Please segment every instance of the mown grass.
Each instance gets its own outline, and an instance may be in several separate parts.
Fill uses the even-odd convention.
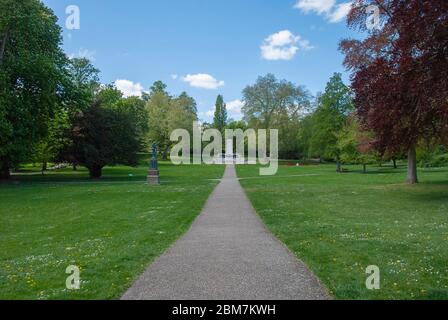
[[[11,182],[0,184],[0,299],[114,299],[120,297],[149,263],[162,253],[187,230],[200,211],[217,182],[212,179],[222,178],[224,166],[174,166],[163,162],[160,167],[162,186],[149,186],[145,184],[147,168],[143,166],[135,168],[123,167],[106,168],[102,179],[98,181],[89,181],[87,172],[82,168],[75,172],[68,168],[42,176],[32,168],[27,168],[27,172],[15,176]],[[81,289],[77,291],[67,290],[65,269],[71,264],[81,267]]]
[[[337,174],[333,165],[316,166],[296,167],[281,166],[276,177],[258,177],[258,168],[251,166],[238,166],[238,175],[242,178],[241,182],[258,213],[271,231],[314,271],[336,299],[448,299],[448,169],[420,170],[420,185],[405,185],[405,168],[370,168],[370,173],[362,174],[359,167],[347,167],[352,172]],[[366,290],[366,268],[370,265],[379,266],[381,273],[381,290]]]

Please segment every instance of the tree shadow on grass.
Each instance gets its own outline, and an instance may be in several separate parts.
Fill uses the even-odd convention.
[[[343,174],[350,174],[350,173],[354,174],[373,175],[396,174],[402,174],[406,172],[402,169],[384,168],[374,169],[370,169],[370,171],[368,167],[366,172],[364,172],[362,168],[360,169],[350,169],[347,171],[343,172]]]
[[[432,181],[430,182],[422,182],[417,185],[417,189],[409,196],[414,200],[421,202],[428,202],[433,203],[437,202],[441,204],[448,205],[448,181]]]
[[[88,170],[83,167],[79,167],[76,171],[71,168],[60,169],[53,171],[47,171],[42,175],[41,171],[37,168],[31,169],[27,168],[23,171],[13,174],[10,180],[0,180],[0,186],[24,185],[39,184],[79,184],[136,183],[146,184],[147,178],[147,174],[149,166],[145,164],[134,167],[119,166],[113,167],[104,167],[101,179],[90,179]],[[166,162],[160,162],[159,165],[162,185],[185,184],[190,184],[194,181],[204,181],[213,180],[213,178],[220,179],[221,176],[215,174],[211,171],[202,171],[190,166],[175,166]]]
[[[48,183],[73,183],[118,182],[131,182],[146,181],[146,174],[147,170],[144,166],[132,167],[119,166],[115,167],[105,167],[103,170],[103,176],[99,179],[90,179],[89,172],[85,167],[79,167],[76,171],[71,168],[60,169],[51,171],[47,171],[43,173],[37,168],[24,168],[17,172],[13,173],[9,180],[0,180],[0,185],[15,185],[19,184]]]
[[[367,167],[367,171],[365,173],[362,168],[356,169],[351,168],[349,169],[345,172],[343,173],[357,173],[369,175],[390,174],[403,174],[407,173],[407,167],[402,166],[396,169],[392,167],[386,167],[382,166],[384,167]],[[448,168],[436,168],[428,169],[418,168],[418,172],[419,174],[436,173],[448,173]]]
[[[448,289],[429,289],[427,292],[416,297],[417,300],[448,300]]]
[[[99,179],[90,179],[88,173],[86,174],[81,174],[77,175],[73,174],[64,174],[42,175],[14,175],[10,180],[6,180],[0,181],[0,185],[10,185],[33,184],[72,183],[117,183],[121,182],[125,183],[132,182],[145,182],[145,176],[134,176],[130,177],[122,176],[109,176],[105,175]]]

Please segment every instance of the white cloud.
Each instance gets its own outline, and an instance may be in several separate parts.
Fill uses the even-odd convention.
[[[314,49],[314,45],[313,47],[308,40],[299,40],[299,46],[304,50],[309,50]]]
[[[347,16],[351,10],[352,4],[351,2],[348,2],[337,5],[333,12],[328,16],[328,18],[331,23],[335,23],[343,21]]]
[[[83,48],[80,48],[77,53],[73,53],[68,55],[68,56],[70,59],[77,58],[85,58],[92,62],[95,62],[96,58],[95,59],[96,53],[96,51]]]
[[[273,34],[266,38],[260,48],[261,50],[262,57],[267,60],[291,60],[295,56],[299,49],[299,47],[304,50],[309,50],[313,48],[310,44],[308,40],[301,39],[300,35],[294,35],[290,30],[284,30]]]
[[[298,41],[299,37],[295,36],[288,30],[284,30],[277,33],[270,35],[266,40],[270,45],[275,46],[284,46],[296,43]]]
[[[241,110],[244,105],[244,102],[238,99],[228,102],[226,104],[228,112],[231,114],[235,114],[236,115],[241,114]]]
[[[311,12],[315,12],[319,14],[327,13],[330,12],[336,3],[336,0],[298,0],[298,2],[293,7],[301,10],[307,13]]]
[[[204,112],[204,111],[197,112],[199,113],[197,114],[201,117],[206,117],[210,119],[213,119],[215,111],[215,108],[209,110]]]
[[[234,100],[226,103],[226,108],[228,113],[228,117],[233,119],[237,119],[237,120],[242,118],[242,112],[241,110],[244,105],[244,102],[238,99]],[[214,117],[215,112],[216,108],[214,107],[204,112],[198,112],[198,116],[209,118],[207,119],[212,120]]]
[[[143,87],[140,83],[133,83],[132,81],[121,79],[115,81],[115,86],[123,93],[124,97],[128,97],[135,96],[141,97],[144,88]]]
[[[176,74],[172,74],[171,77],[173,80],[177,80],[178,79],[178,75]]]
[[[184,80],[182,81],[189,83],[191,87],[206,89],[217,89],[217,88],[225,85],[225,81],[219,81],[212,76],[208,74],[189,74],[181,79]]]
[[[294,8],[298,9],[305,13],[309,13],[313,12],[319,15],[323,15],[329,23],[337,23],[343,21],[351,10],[352,1],[337,4],[335,0],[298,0],[294,6]]]

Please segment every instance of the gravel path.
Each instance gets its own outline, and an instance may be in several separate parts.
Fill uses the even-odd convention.
[[[238,181],[234,166],[227,166],[224,177],[211,196],[202,212],[189,231],[162,256],[155,261],[123,296],[122,300],[283,300],[331,299],[326,290],[312,273],[281,243],[267,230],[258,217]]]

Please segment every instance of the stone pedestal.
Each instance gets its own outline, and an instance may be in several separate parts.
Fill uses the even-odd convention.
[[[148,184],[153,185],[159,185],[160,183],[160,175],[159,170],[154,169],[150,169],[148,172],[147,181]]]

